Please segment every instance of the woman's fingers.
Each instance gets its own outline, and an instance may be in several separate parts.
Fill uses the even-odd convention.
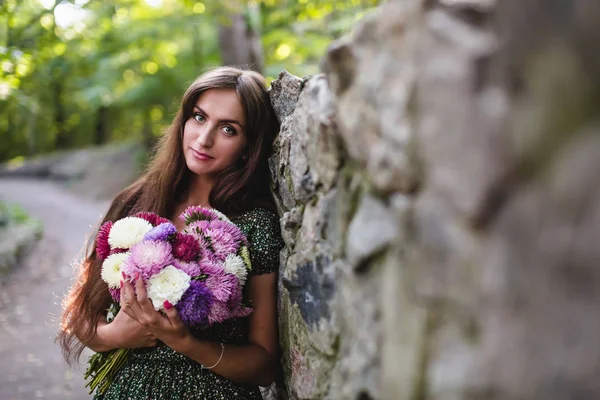
[[[155,311],[152,301],[148,298],[147,294],[147,290],[144,283],[144,280],[138,276],[135,281],[135,287],[137,299],[140,306],[142,310],[152,315]]]
[[[123,308],[124,308],[125,304],[125,293],[123,289],[124,283],[124,282],[122,279],[120,282],[120,307]]]
[[[124,304],[123,306],[126,313],[137,321],[139,322],[139,315],[141,311],[139,304],[136,297],[135,291],[133,286],[128,279],[124,279],[121,291],[124,297]]]

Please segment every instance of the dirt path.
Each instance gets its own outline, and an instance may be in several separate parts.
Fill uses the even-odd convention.
[[[42,221],[44,225],[44,238],[13,273],[5,286],[0,288],[0,400],[60,399],[89,399],[83,384],[80,371],[68,371],[61,356],[60,349],[53,341],[57,329],[61,298],[69,286],[73,275],[71,264],[78,254],[87,236],[106,208],[108,203],[98,203],[73,195],[52,182],[25,180],[0,180],[0,199],[20,204],[30,215]]]

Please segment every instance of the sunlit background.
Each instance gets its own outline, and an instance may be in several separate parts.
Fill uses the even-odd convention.
[[[355,22],[381,2],[377,0],[314,1],[304,0],[225,1],[153,0],[91,1],[9,0],[0,2],[0,161],[15,160],[50,151],[98,145],[128,139],[151,143],[169,123],[185,88],[198,75],[210,67],[234,63],[249,64],[264,74],[269,83],[283,68],[300,77],[319,72],[319,62],[330,42],[350,31]]]

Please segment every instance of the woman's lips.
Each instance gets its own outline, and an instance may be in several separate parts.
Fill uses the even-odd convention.
[[[200,152],[195,150],[196,149],[191,149],[195,158],[199,160],[204,161],[209,160],[214,158],[210,156],[205,153]]]

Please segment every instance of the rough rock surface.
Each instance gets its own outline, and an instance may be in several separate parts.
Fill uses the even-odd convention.
[[[600,318],[599,268],[600,186],[596,183],[600,167],[600,43],[595,32],[600,23],[600,3],[594,0],[541,2],[536,0],[476,1],[468,0],[390,1],[359,24],[353,34],[333,44],[323,62],[324,73],[302,80],[285,74],[273,84],[271,95],[283,126],[271,164],[286,246],[281,255],[279,311],[285,380],[278,395],[292,399],[600,399]]]

